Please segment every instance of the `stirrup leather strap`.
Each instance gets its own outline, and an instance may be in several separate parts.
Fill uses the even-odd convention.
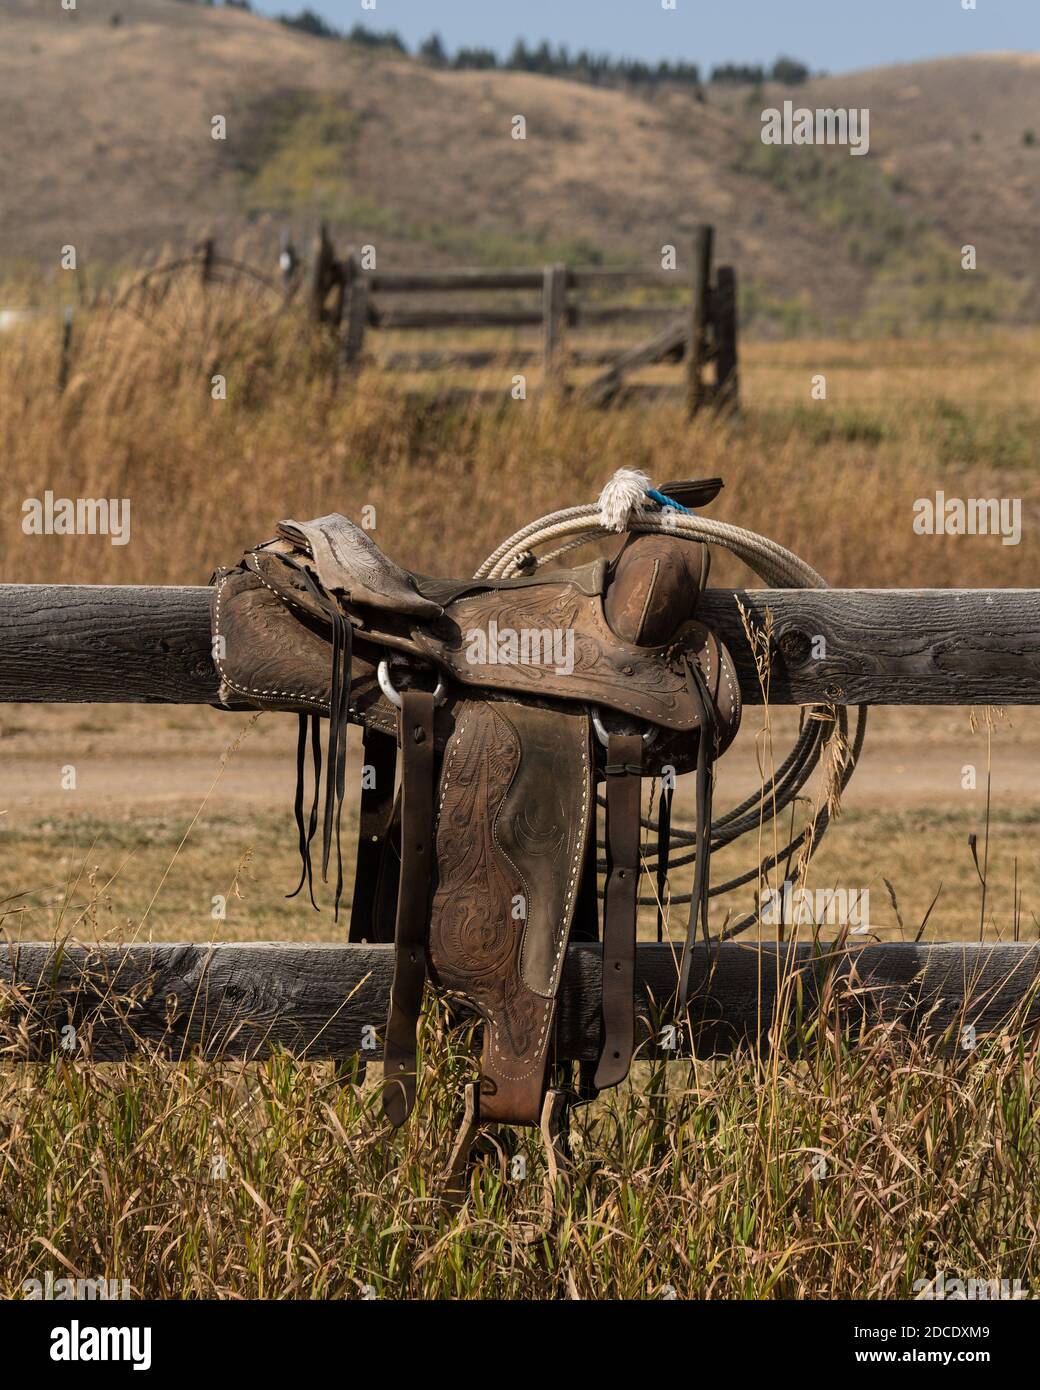
[[[395,961],[384,1053],[383,1112],[396,1127],[406,1120],[414,1104],[416,1081],[416,1034],[426,974],[426,942],[433,850],[434,794],[434,695],[426,691],[402,692],[399,724],[402,770],[401,865],[395,933]]]
[[[689,663],[693,689],[701,705],[701,726],[699,731],[696,773],[696,846],[694,879],[690,902],[690,912],[680,973],[679,1004],[681,1014],[685,1014],[689,1001],[692,955],[699,924],[706,944],[710,941],[708,918],[713,776],[713,767],[716,745],[716,723],[713,703],[695,663]]]
[[[609,873],[605,890],[602,974],[603,1041],[594,1083],[598,1091],[619,1084],[628,1073],[634,1048],[635,1019],[634,1000],[637,897],[640,863],[639,851],[641,786],[643,746],[640,735],[609,735],[606,766],[607,835],[609,858]]]
[[[397,749],[394,739],[372,727],[366,727],[363,738],[363,762],[359,820],[359,833],[349,931],[349,942],[374,942],[386,939],[381,935],[376,906],[382,857],[392,827]]]

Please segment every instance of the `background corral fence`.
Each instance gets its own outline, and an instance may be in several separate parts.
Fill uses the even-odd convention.
[[[83,311],[130,317],[172,343],[196,345],[201,356],[214,356],[228,336],[267,333],[283,313],[300,312],[337,339],[336,367],[351,372],[366,363],[399,373],[468,372],[504,365],[514,377],[534,369],[540,390],[573,395],[597,407],[619,398],[684,398],[690,416],[707,406],[719,411],[735,409],[739,395],[736,271],[730,266],[713,266],[714,228],[703,224],[678,255],[676,269],[573,267],[559,262],[536,268],[368,271],[355,251],[340,258],[324,224],[316,236],[309,272],[287,232],[283,234],[277,275],[220,251],[213,237],[202,238],[188,254],[160,261],[115,292],[82,295],[79,304],[65,306],[61,320],[58,388],[63,392],[76,362],[76,318]],[[374,351],[372,337],[386,333],[421,335],[433,344]],[[677,367],[674,381],[634,382],[637,373],[667,363]],[[40,319],[42,311],[8,311],[0,328]],[[528,340],[503,344],[500,336],[507,331]],[[452,394],[474,396],[478,388],[456,387]],[[488,399],[502,399],[502,390],[483,390]],[[474,337],[470,347],[458,341],[460,335]]]
[[[367,271],[354,251],[340,260],[324,226],[318,234],[309,294],[312,317],[340,335],[343,364],[352,368],[369,359],[390,370],[421,372],[450,368],[475,370],[506,360],[513,371],[539,367],[543,390],[572,391],[590,404],[603,405],[630,388],[630,379],[638,371],[667,361],[682,365],[682,382],[646,389],[662,395],[684,394],[691,415],[709,404],[720,410],[735,407],[738,400],[737,292],[734,268],[713,266],[714,228],[702,225],[674,269],[572,267],[556,262],[543,268]],[[464,348],[454,344],[373,354],[372,332],[481,333],[491,330],[540,331],[540,346]],[[621,345],[581,340],[581,335],[601,335],[612,329],[623,339]],[[289,243],[283,243],[282,266],[294,274],[300,263]],[[599,369],[578,384],[569,379],[575,368]],[[653,328],[654,332],[632,342],[632,329]],[[652,298],[631,302],[633,291]],[[664,291],[672,298],[653,300]]]
[[[271,331],[280,316],[292,303],[291,285],[285,276],[272,276],[239,257],[221,254],[213,237],[205,237],[184,255],[161,259],[154,265],[104,289],[90,289],[84,276],[76,277],[77,302],[64,304],[60,316],[57,379],[59,395],[64,392],[74,371],[83,369],[89,373],[110,364],[122,325],[130,323],[146,330],[155,341],[205,361],[216,360],[229,341],[240,343]],[[55,318],[49,310],[34,308],[21,310],[0,310],[0,335]],[[0,351],[9,348],[0,336]]]
[[[156,1047],[177,1058],[197,1048],[206,1056],[260,1058],[278,1046],[304,1058],[378,1057],[393,964],[393,947],[303,943],[86,945],[0,942],[0,999],[16,1025],[8,1054],[32,1059],[58,1052],[62,1028],[72,1023],[81,1050],[98,1060],[123,1057],[142,1047]],[[670,944],[640,943],[637,949],[637,1006],[644,1057],[712,1056],[749,1044],[765,1048],[792,1045],[779,1021],[832,1006],[850,1028],[881,1022],[936,1039],[950,1051],[994,1034],[1019,1035],[1040,1025],[1040,942],[983,944],[903,942],[858,944],[730,941],[696,948],[689,1029],[667,1027],[679,956]],[[1040,704],[1040,590],[710,590],[702,601],[703,617],[734,655],[745,701],[761,705],[762,694],[741,608],[758,631],[772,633],[771,704]],[[211,658],[211,588],[0,585],[0,701],[210,703],[218,701],[218,676]],[[594,1060],[599,1050],[601,947],[590,943],[570,946],[555,1031],[559,1060]],[[826,636],[826,658],[814,658],[808,633]]]

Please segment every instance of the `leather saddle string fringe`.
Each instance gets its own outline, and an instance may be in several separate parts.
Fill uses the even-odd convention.
[[[343,885],[341,830],[342,809],[345,796],[345,778],[348,720],[352,665],[353,627],[337,603],[326,595],[305,567],[287,556],[282,561],[298,575],[310,596],[326,615],[332,632],[331,677],[327,747],[325,757],[325,787],[322,846],[322,880],[327,881],[332,842],[335,837],[337,868],[334,902],[334,919],[338,921]],[[318,715],[312,715],[314,798],[309,829],[305,836],[302,809],[304,796],[306,715],[301,714],[297,754],[297,785],[294,806],[303,864],[300,884],[288,897],[297,896],[306,880],[312,904],[317,908],[314,898],[310,846],[317,824],[318,791],[322,764]]]
[[[296,889],[286,895],[289,899],[297,896],[306,882],[312,908],[320,910],[314,898],[312,864],[310,846],[317,829],[322,758],[319,716],[315,714],[309,716],[301,711],[298,715],[299,727],[296,766],[296,789],[294,803],[294,811],[299,837],[299,851],[301,862],[301,877]],[[310,731],[314,787],[309,822],[305,827],[303,813],[308,727]]]

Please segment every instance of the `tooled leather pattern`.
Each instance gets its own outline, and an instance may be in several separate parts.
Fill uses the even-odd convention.
[[[544,585],[527,590],[496,591],[459,598],[446,609],[458,632],[448,642],[420,628],[412,634],[431,660],[447,668],[461,683],[510,690],[537,697],[595,702],[671,728],[691,730],[699,726],[696,708],[688,688],[684,662],[686,655],[700,662],[710,680],[710,632],[694,620],[683,625],[672,642],[662,647],[642,648],[622,642],[613,634],[603,614],[601,597],[582,594],[568,584]],[[504,631],[572,635],[572,669],[557,670],[555,659],[475,660],[472,634],[483,633],[490,654],[492,624],[501,636]],[[528,649],[537,658],[542,655],[535,640]]]
[[[543,1052],[554,1001],[536,995],[524,985],[519,967],[525,920],[514,915],[514,902],[526,899],[527,889],[521,871],[504,852],[496,836],[496,817],[521,764],[521,742],[509,719],[489,704],[469,701],[462,708],[455,735],[445,755],[436,841],[437,886],[432,903],[429,951],[434,982],[442,992],[462,998],[491,1023],[495,1066],[504,1075],[521,1076],[533,1070]]]
[[[213,634],[224,641],[214,647],[215,661],[222,679],[223,702],[327,713],[330,689],[329,641],[320,626],[309,624],[306,591],[284,582],[291,573],[280,566],[251,566],[217,572],[213,613]],[[740,690],[729,654],[711,634],[697,650],[697,657],[720,714],[718,753],[730,742],[740,722]],[[391,734],[397,729],[395,712],[380,694],[371,665],[361,662],[363,636],[355,642],[356,677],[351,694],[351,717]],[[646,751],[646,775],[654,775],[667,766],[682,774],[696,763],[696,741],[685,731],[663,730]],[[369,659],[374,663],[384,653],[372,646]]]
[[[621,641],[606,621],[601,595],[585,593],[565,581],[522,589],[492,590],[462,597],[449,604],[447,630],[412,624],[410,639],[400,630],[391,631],[377,613],[346,609],[359,634],[396,649],[409,650],[444,668],[466,685],[533,696],[602,704],[669,730],[692,732],[700,723],[685,669],[686,660],[696,660],[716,703],[718,753],[730,742],[740,722],[740,693],[730,655],[706,626],[692,619],[681,626],[670,643],[645,648]],[[280,597],[285,604],[323,622],[324,617],[293,568],[282,564],[281,540],[250,551],[243,562],[265,588]],[[500,637],[506,631],[571,637],[572,669],[557,670],[536,638],[522,660],[472,660],[470,634],[483,632],[488,648],[493,623]],[[345,527],[321,534],[333,551],[346,544],[362,582],[385,594],[400,578],[413,582],[411,576],[381,555],[368,536],[341,517]],[[426,602],[413,593],[410,600]]]

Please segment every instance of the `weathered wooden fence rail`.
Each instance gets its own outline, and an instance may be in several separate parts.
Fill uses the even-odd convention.
[[[40,1055],[54,1050],[55,1031],[71,1021],[98,1059],[124,1056],[143,1040],[178,1055],[187,1046],[236,1057],[260,1057],[276,1045],[309,1057],[347,1057],[357,1051],[385,1014],[392,948],[302,944],[78,946],[0,945],[0,993],[16,1026],[12,1045]],[[745,701],[758,704],[763,699],[744,622],[771,631],[774,645],[769,697],[772,703],[1040,704],[1040,590],[712,590],[702,602],[703,615],[733,652]],[[768,1040],[782,998],[811,1009],[825,987],[849,1021],[887,1021],[940,1036],[970,1024],[978,1035],[1039,1024],[1040,943],[987,945],[892,943],[857,946],[762,946],[734,942],[697,952],[692,1043],[699,1054],[725,1052],[747,1039]],[[210,587],[1,585],[0,595],[0,701],[212,703],[219,694],[210,652]],[[590,1061],[599,1045],[599,946],[574,945],[569,954],[557,1034],[559,1056]],[[670,946],[640,945],[637,968],[646,1047],[653,1049],[675,987],[676,959]]]
[[[762,694],[740,609],[759,628],[770,622],[775,643],[768,698],[776,705],[805,703],[943,705],[1040,703],[1040,590],[716,590],[708,590],[699,610],[733,653],[745,702],[762,703]],[[213,590],[207,587],[0,585],[0,701],[211,703],[217,699],[217,676],[211,660],[210,606]]]
[[[40,1058],[65,1051],[99,1061],[121,1059],[149,1046],[175,1058],[197,1049],[209,1057],[260,1059],[281,1048],[304,1059],[379,1058],[393,966],[393,947],[280,942],[105,945],[0,944],[0,1055]],[[970,1050],[986,1035],[1040,1025],[1040,943],[986,945],[891,943],[844,948],[823,945],[754,945],[735,943],[695,949],[690,1029],[667,1027],[677,976],[677,955],[669,945],[639,944],[636,991],[641,1057],[717,1056],[754,1042],[765,1049],[792,1034],[777,1030],[778,1021],[809,1017],[825,993],[848,1027],[890,1024],[935,1040],[947,1050]],[[600,947],[571,945],[561,988],[555,1052],[561,1060],[594,1061],[599,1054]]]

